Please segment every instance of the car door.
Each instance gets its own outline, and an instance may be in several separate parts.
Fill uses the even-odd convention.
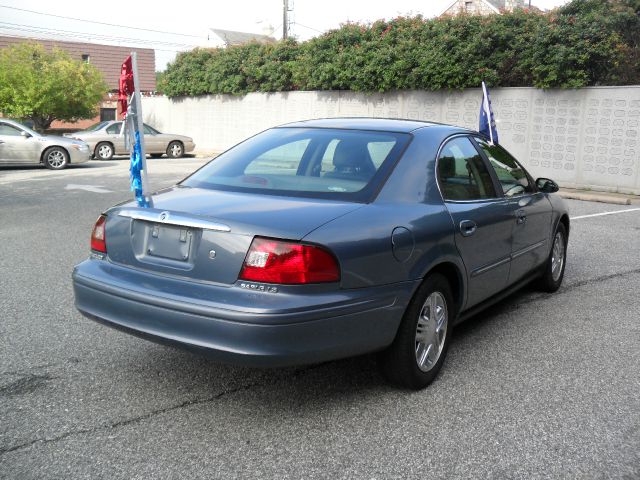
[[[105,132],[107,137],[106,140],[112,143],[114,147],[114,153],[119,155],[128,153],[125,147],[125,143],[124,136],[122,131],[123,123],[125,122],[116,122],[106,127]]]
[[[8,123],[0,122],[0,164],[38,164],[40,160],[41,145],[33,136],[26,131]]]
[[[145,151],[147,153],[163,153],[166,151],[168,140],[162,139],[163,135],[159,134],[156,130],[145,124],[144,125]]]
[[[549,241],[552,216],[552,208],[547,196],[537,190],[534,182],[519,162],[499,145],[492,145],[482,139],[476,138],[475,140],[486,157],[493,171],[511,212],[513,237],[511,254],[512,258],[508,284],[514,283],[528,275],[537,267],[544,263],[548,256],[550,246]]]
[[[468,136],[456,136],[446,142],[441,149],[437,164],[437,177],[440,190],[455,227],[455,242],[466,269],[467,279],[467,308],[477,304],[506,287],[509,274],[512,239],[512,222],[511,209],[508,203],[496,189],[495,184],[478,150]]]

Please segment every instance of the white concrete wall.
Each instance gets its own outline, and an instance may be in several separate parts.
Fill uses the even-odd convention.
[[[544,91],[532,88],[503,88],[490,91],[501,144],[523,162],[533,175],[554,178],[561,186],[615,192],[640,194],[640,86],[624,87],[595,87],[576,90],[558,90]],[[413,91],[370,95],[350,92],[296,92],[265,94],[254,93],[241,97],[223,95],[181,98],[173,100],[163,97],[143,98],[144,120],[163,131],[193,136],[199,151],[220,152],[249,136],[272,126],[298,120],[327,117],[362,116],[402,118],[438,121],[477,129],[481,93],[479,89],[470,89],[460,92],[433,92]]]

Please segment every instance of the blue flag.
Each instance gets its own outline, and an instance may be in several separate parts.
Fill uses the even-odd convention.
[[[142,156],[140,142],[140,135],[137,130],[135,133],[135,140],[130,157],[131,161],[130,168],[130,175],[131,189],[134,193],[139,206],[142,207],[149,207],[148,202],[143,193],[141,173],[143,170]]]
[[[487,136],[490,140],[492,144],[499,144],[498,135],[495,121],[490,99],[489,94],[484,81],[482,83],[483,97],[480,109],[479,132]]]

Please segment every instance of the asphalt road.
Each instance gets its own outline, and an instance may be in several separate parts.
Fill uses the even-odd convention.
[[[88,257],[90,229],[102,209],[129,197],[127,161],[93,162],[57,173],[41,169],[0,170],[0,478],[23,479],[76,478],[430,478],[640,478],[640,211],[573,220],[565,282],[560,292],[550,295],[526,289],[457,328],[441,377],[429,388],[419,392],[400,391],[387,386],[377,371],[373,355],[296,369],[256,370],[219,365],[198,356],[141,340],[88,321],[74,310],[70,276],[73,265]],[[154,188],[170,185],[204,162],[198,159],[169,160],[150,160]],[[569,200],[572,216],[634,208]]]

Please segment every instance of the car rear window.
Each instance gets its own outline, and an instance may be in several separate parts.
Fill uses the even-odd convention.
[[[380,187],[412,136],[404,133],[314,128],[275,128],[261,133],[232,148],[199,170],[182,182],[183,186],[234,191],[242,191],[291,196],[317,197],[361,201],[366,201]]]

